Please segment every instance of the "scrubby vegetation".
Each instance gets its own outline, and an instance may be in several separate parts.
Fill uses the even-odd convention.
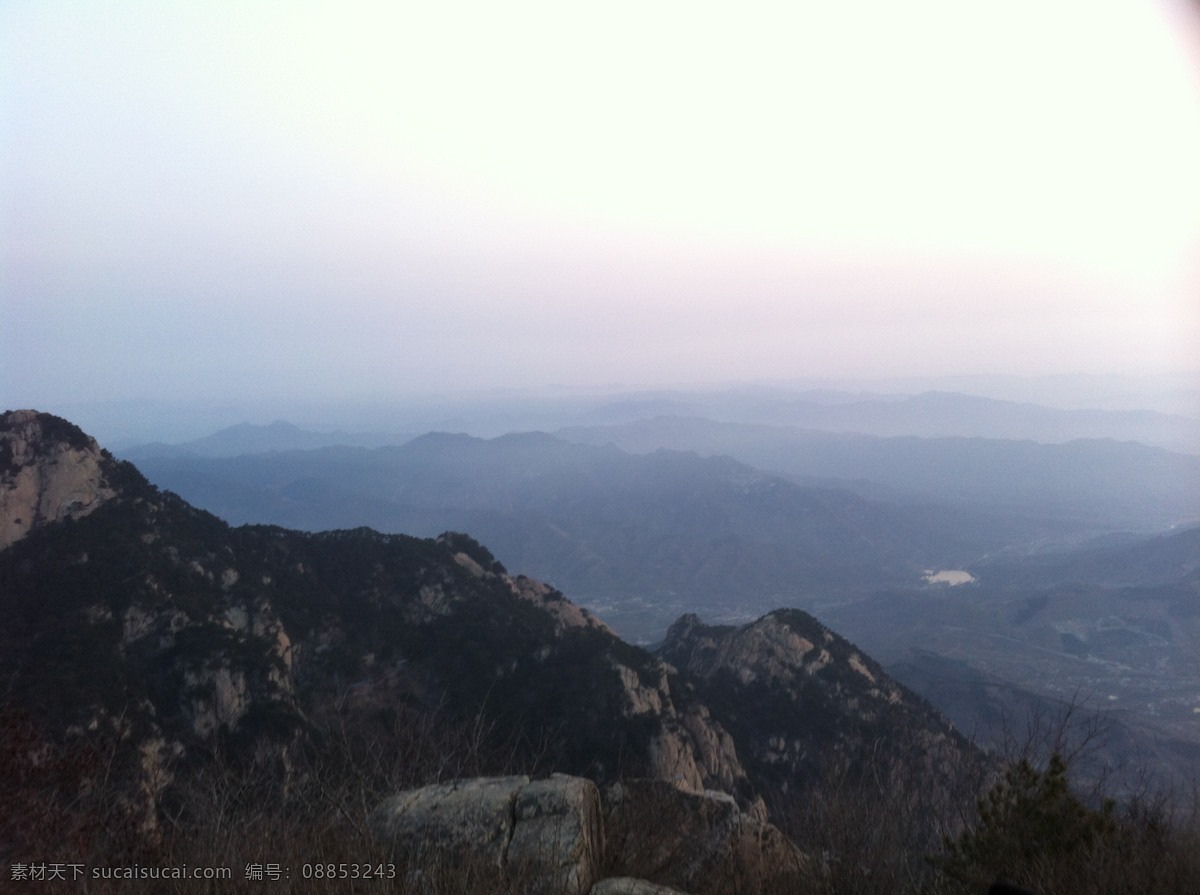
[[[536,751],[505,739],[482,717],[466,725],[436,711],[411,712],[400,708],[353,710],[344,706],[315,721],[309,735],[281,755],[277,749],[231,749],[229,740],[217,740],[210,753],[179,772],[154,814],[146,815],[121,768],[124,752],[118,739],[97,731],[57,745],[49,741],[27,713],[7,708],[0,717],[0,850],[5,891],[18,867],[62,866],[69,880],[77,867],[88,877],[104,868],[229,868],[228,880],[172,879],[91,879],[76,881],[74,890],[93,892],[171,893],[239,892],[260,884],[280,892],[388,892],[420,889],[368,830],[368,815],[387,794],[430,782],[475,776],[539,770]],[[495,892],[499,876],[481,876],[487,868],[445,868],[437,891]],[[62,881],[13,881],[23,891],[61,891]]]
[[[368,816],[387,794],[426,783],[479,775],[548,772],[547,755],[534,744],[515,741],[481,715],[468,723],[424,708],[341,705],[315,720],[309,734],[282,757],[277,750],[229,749],[219,741],[205,758],[180,771],[152,821],[125,786],[128,776],[118,739],[101,731],[75,735],[66,745],[50,742],[27,713],[7,708],[0,717],[0,803],[0,838],[6,883],[18,866],[52,862],[90,874],[99,868],[229,868],[231,879],[90,879],[76,889],[89,892],[180,893],[244,891],[255,886],[295,893],[414,891],[463,894],[525,891],[530,881],[504,879],[496,867],[440,867],[415,877],[369,831]],[[1055,749],[1041,759],[1030,748],[980,789],[980,779],[968,776],[941,790],[899,776],[883,763],[852,766],[831,761],[817,786],[792,794],[774,818],[811,857],[800,892],[835,895],[976,895],[1001,878],[1042,895],[1189,895],[1200,890],[1200,801],[1195,793],[1142,793],[1118,799],[1073,787],[1071,769],[1077,750]],[[772,893],[749,875],[745,880],[715,880],[701,892]],[[21,891],[58,891],[59,882],[21,882]]]
[[[1087,895],[1126,893],[1182,893],[1198,891],[1200,884],[1200,840],[1194,803],[1188,816],[1171,816],[1175,806],[1163,798],[1133,797],[1121,804],[1110,798],[1089,806],[1070,787],[1068,760],[1055,751],[1045,767],[1037,767],[1025,758],[1010,766],[1003,777],[979,802],[977,823],[949,841],[937,863],[948,892],[976,892],[993,879],[1008,877],[1035,891]]]
[[[881,763],[859,766],[831,765],[813,791],[795,799],[794,808],[784,820],[785,829],[811,853],[821,857],[812,892],[863,895],[981,895],[999,880],[1040,895],[1189,895],[1200,890],[1200,787],[1171,793],[1145,783],[1139,792],[1116,794],[1106,780],[1085,780],[1074,772],[1088,754],[1103,748],[1104,721],[1072,702],[1057,718],[1039,714],[1028,719],[1022,732],[1009,736],[1006,750],[984,779],[967,772],[938,792],[921,780],[899,779]]]

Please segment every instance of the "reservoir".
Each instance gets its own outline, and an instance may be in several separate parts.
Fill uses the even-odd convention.
[[[976,580],[970,573],[964,570],[925,570],[924,575],[925,582],[929,584],[944,584],[950,586],[972,583]]]

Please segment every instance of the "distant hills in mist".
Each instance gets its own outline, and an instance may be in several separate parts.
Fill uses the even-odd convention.
[[[209,435],[180,444],[157,442],[140,444],[125,452],[132,456],[224,457],[292,450],[309,450],[333,445],[365,447],[377,447],[405,440],[405,437],[378,433],[354,433],[338,430],[327,432],[310,431],[283,420],[264,425],[241,423],[228,427]]]
[[[511,434],[490,440],[433,432],[400,446],[372,449],[337,447],[218,458],[145,456],[136,461],[152,480],[234,523],[267,522],[308,530],[361,527],[428,536],[449,529],[475,532],[506,563],[593,599],[642,597],[668,603],[674,594],[700,605],[741,601],[761,605],[802,598],[825,602],[828,593],[917,583],[928,567],[954,568],[993,555],[1077,542],[1118,528],[1163,526],[1195,509],[1200,491],[1200,459],[1135,445],[1096,441],[1050,446],[998,441],[807,437],[825,476],[820,486],[765,472],[725,455],[706,456],[689,449],[631,453],[614,446],[573,443],[544,433]],[[805,455],[799,450],[789,456],[795,470],[802,469]],[[878,474],[885,487],[863,484],[863,476]],[[892,499],[862,496],[874,490],[896,492]],[[748,443],[782,452],[781,445],[759,440]],[[831,476],[836,459],[845,481]]]
[[[616,426],[566,428],[556,433],[567,440],[595,444],[610,443],[637,453],[666,448],[732,456],[754,466],[811,483],[830,483],[872,495],[1057,517],[1076,525],[1083,519],[1101,520],[1101,524],[1137,528],[1166,526],[1195,517],[1200,503],[1200,458],[1134,443],[1102,439],[1079,439],[1063,443],[962,436],[923,437],[907,436],[882,437],[851,432],[836,433],[758,424],[720,423],[693,417],[659,417]]]
[[[1034,440],[1047,443],[1099,438],[1137,442],[1200,454],[1200,436],[1195,418],[1149,410],[1065,409],[956,393],[932,391],[915,394],[878,395],[827,390],[795,393],[747,390],[689,400],[685,397],[635,400],[610,405],[609,411],[628,415],[631,410],[639,417],[694,415],[737,423],[762,423],[828,432],[851,432],[881,436],[948,437],[952,436]]]
[[[511,434],[489,440],[434,432],[404,444],[371,449],[340,446],[284,451],[285,443],[312,443],[322,437],[282,424],[226,430],[202,441],[166,449],[150,446],[123,452],[159,483],[234,522],[267,521],[307,529],[369,525],[390,531],[431,534],[450,528],[476,531],[509,563],[597,596],[641,590],[660,595],[671,591],[783,593],[838,584],[878,585],[910,579],[927,565],[949,566],[1004,552],[1024,553],[1118,531],[1154,531],[1200,519],[1200,458],[1137,444],[1098,439],[1052,444],[973,437],[917,438],[828,433],[682,417],[659,417],[616,426],[567,428],[556,433]],[[711,554],[717,547],[759,571],[737,585],[698,574],[704,564],[686,559]],[[630,559],[670,542],[677,563]],[[763,569],[778,569],[780,583],[763,581]],[[763,562],[786,544],[787,556]],[[255,444],[273,446],[256,454],[244,449]]]
[[[156,439],[202,454],[234,454],[261,449],[253,440],[270,438],[268,449],[301,449],[336,444],[371,446],[400,443],[427,431],[467,432],[485,438],[516,431],[552,431],[566,427],[622,424],[659,416],[697,417],[729,423],[753,423],[885,436],[972,436],[1057,442],[1083,438],[1111,438],[1200,455],[1200,389],[1183,376],[1179,382],[1131,379],[978,377],[818,388],[746,385],[704,389],[526,392],[336,401],[327,400],[167,405],[128,401],[53,408],[69,418],[90,420],[93,427],[105,430],[112,448],[126,450]],[[290,441],[282,424],[272,432],[249,433],[232,422],[288,419],[302,429]],[[992,390],[965,394],[973,384]]]

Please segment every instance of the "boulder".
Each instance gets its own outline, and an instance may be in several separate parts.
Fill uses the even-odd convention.
[[[411,878],[428,878],[450,868],[472,867],[495,872],[523,892],[584,895],[597,877],[603,848],[602,812],[599,792],[591,780],[556,774],[548,779],[532,781],[527,777],[477,778],[432,785],[401,793],[386,800],[371,817],[374,834],[393,848],[405,865]]]
[[[481,861],[487,865],[501,868],[505,865],[508,846],[512,834],[514,805],[519,790],[530,782],[527,776],[462,779],[406,791],[390,798],[377,808],[371,820],[376,836],[393,846],[399,856],[411,865],[422,865],[445,861]]]
[[[507,855],[507,865],[511,872],[538,881],[537,889],[558,893],[586,893],[598,875],[604,848],[603,817],[599,790],[591,780],[554,773],[549,779],[532,781],[522,787],[516,797],[513,828]]]
[[[634,780],[611,785],[603,796],[589,779],[557,774],[532,782],[528,777],[474,778],[433,785],[401,793],[383,802],[371,817],[374,834],[393,850],[411,882],[454,886],[454,873],[495,888],[534,895],[659,895],[684,892],[756,891],[794,886],[807,859],[775,826],[740,808],[732,796],[716,792],[693,793],[661,780]]]

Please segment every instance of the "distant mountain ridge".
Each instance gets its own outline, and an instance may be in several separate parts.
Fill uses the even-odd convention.
[[[306,430],[282,419],[266,425],[243,423],[222,429],[208,436],[178,444],[157,442],[134,445],[122,450],[121,455],[131,460],[147,457],[178,456],[183,457],[230,457],[290,450],[307,450],[332,446],[375,447],[406,442],[412,435],[391,435],[380,433],[353,433],[342,431],[319,432]]]
[[[1050,444],[994,438],[881,436],[817,431],[782,425],[720,423],[697,417],[656,417],[616,426],[567,428],[555,433],[570,441],[595,445],[610,444],[638,454],[663,449],[696,451],[703,455],[729,455],[754,467],[807,480],[823,480],[851,487],[864,480],[886,487],[894,496],[928,500],[952,506],[985,506],[1070,520],[1093,519],[1117,528],[1161,528],[1181,522],[1200,522],[1200,457],[1169,452],[1161,448],[1104,439],[1079,440]]]
[[[1200,435],[1196,420],[1149,410],[1120,410],[1062,409],[955,393],[934,391],[911,396],[895,402],[874,400],[835,406],[821,412],[815,412],[807,419],[798,411],[791,422],[825,430],[858,431],[881,435],[906,435],[919,433],[924,437],[980,437],[1057,443],[1082,439],[1130,440],[1200,454]]]
[[[524,568],[610,613],[622,630],[643,640],[655,639],[682,612],[703,608],[727,619],[749,617],[781,604],[817,606],[871,589],[920,585],[926,568],[959,569],[1006,554],[1021,556],[1119,531],[1153,531],[1200,512],[1200,458],[1110,440],[1049,445],[1001,440],[882,438],[666,417],[616,427],[508,434],[491,439],[432,432],[404,444],[372,449],[336,447],[229,458],[146,457],[138,463],[152,480],[233,523],[262,522],[309,530],[362,526],[429,537],[449,529],[475,532],[510,566]]]
[[[609,421],[590,425],[623,424],[641,418],[665,415],[702,417],[727,423],[783,425],[826,432],[856,433],[879,436],[950,437],[979,437],[1010,440],[1030,440],[1048,444],[1083,439],[1108,439],[1137,442],[1195,455],[1200,454],[1200,406],[1192,417],[1152,410],[1066,409],[947,391],[883,394],[826,390],[746,388],[694,395],[680,393],[639,402],[628,400],[608,407]]]
[[[298,426],[280,420],[263,426],[242,422],[205,437],[172,444],[123,441],[122,453],[132,460],[157,455],[233,456],[263,451],[306,449],[337,445],[372,447],[402,443],[424,431],[467,431],[485,438],[509,432],[621,425],[659,416],[696,417],[730,424],[787,426],[822,432],[870,434],[882,437],[976,437],[1056,443],[1084,439],[1131,441],[1200,456],[1200,399],[1188,415],[1148,409],[1084,407],[1066,408],[946,390],[899,391],[887,393],[826,388],[793,389],[744,386],[722,390],[635,392],[567,398],[497,397],[488,402],[480,398],[460,404],[448,400],[440,414],[434,407],[390,408],[385,403],[355,411],[328,407],[325,416],[341,421],[336,428],[308,423]],[[312,416],[311,408],[301,414],[306,420]]]
[[[611,446],[572,444],[544,433],[512,434],[489,440],[432,432],[406,444],[373,450],[332,448],[243,458],[149,458],[139,463],[150,479],[234,523],[265,522],[310,530],[367,525],[382,530],[429,536],[448,529],[474,531],[509,565],[524,568],[592,601],[645,599],[648,615],[642,628],[659,634],[678,613],[720,603],[755,607],[759,611],[831,593],[917,583],[928,566],[952,567],[1018,539],[1051,533],[1058,525],[935,506],[869,500],[841,488],[802,486],[725,457],[702,457],[690,451],[662,451],[636,456]],[[623,615],[644,611],[626,604]]]

